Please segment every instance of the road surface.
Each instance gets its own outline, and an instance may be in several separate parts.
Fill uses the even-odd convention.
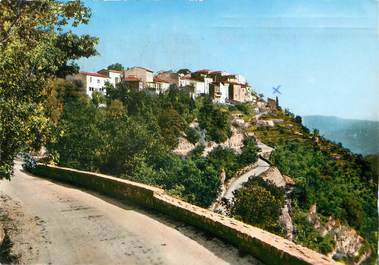
[[[36,177],[23,172],[17,162],[14,177],[11,181],[0,181],[0,221],[4,221],[14,243],[12,252],[20,255],[20,262],[26,264],[161,264],[261,264],[250,256],[240,257],[236,249],[191,227],[172,221],[161,215],[154,214],[135,207],[122,204],[105,197],[69,186]]]
[[[248,181],[251,176],[258,176],[260,175],[270,168],[270,166],[267,162],[260,158],[258,158],[257,165],[258,166],[254,168],[243,174],[234,180],[230,183],[227,188],[224,196],[227,200],[231,201],[234,197],[233,192],[243,187],[244,184]],[[268,146],[260,141],[258,139],[257,141],[257,145],[260,149],[259,155],[265,156],[268,157],[270,156],[273,149],[272,147]]]
[[[240,176],[234,181],[233,181],[227,189],[224,196],[227,200],[231,201],[234,197],[233,192],[242,188],[244,184],[248,181],[251,176],[258,176],[265,172],[265,171],[269,169],[270,165],[266,162],[263,160],[259,158],[257,162],[257,167],[254,168],[245,173]]]

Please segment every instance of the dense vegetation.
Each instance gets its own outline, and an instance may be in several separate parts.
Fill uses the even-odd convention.
[[[0,179],[11,177],[13,170],[13,162],[18,152],[36,149],[45,143],[49,137],[51,124],[46,113],[49,110],[45,108],[46,95],[50,93],[50,82],[57,76],[63,77],[68,74],[76,72],[80,69],[74,61],[82,57],[88,57],[96,54],[95,46],[98,39],[87,35],[77,35],[67,29],[87,23],[90,17],[90,10],[82,5],[80,1],[62,1],[52,0],[50,1],[0,1]]]
[[[247,120],[252,118],[251,106],[244,105],[232,106],[223,106],[214,104],[206,97],[200,97],[193,101],[189,90],[172,87],[167,94],[156,95],[149,92],[141,92],[131,89],[123,83],[113,87],[108,85],[106,97],[96,93],[91,100],[87,97],[82,89],[64,81],[60,80],[54,83],[53,95],[49,101],[52,119],[55,123],[55,131],[53,139],[48,146],[52,159],[57,159],[61,165],[87,170],[98,171],[141,182],[162,187],[170,193],[200,206],[209,206],[216,197],[222,171],[228,178],[236,174],[238,170],[256,161],[258,149],[254,137],[246,137],[241,152],[237,153],[231,149],[219,146],[213,149],[207,156],[203,155],[204,147],[201,143],[205,140],[219,142],[225,141],[231,134],[231,116],[236,114]],[[373,156],[367,160],[332,142],[320,137],[317,130],[311,132],[301,124],[301,117],[295,116],[288,111],[274,111],[265,115],[261,119],[283,119],[273,127],[260,127],[253,125],[250,129],[264,142],[275,147],[271,160],[283,174],[291,176],[296,183],[292,195],[292,214],[295,230],[294,241],[324,253],[329,253],[336,244],[329,235],[323,236],[307,221],[306,216],[311,205],[315,204],[323,222],[331,216],[356,229],[369,242],[364,246],[375,251],[377,246],[376,237],[377,214],[376,207],[377,174],[374,165],[377,158]],[[284,191],[270,184],[255,178],[236,193],[229,212],[237,218],[283,236],[283,230],[279,224],[280,210],[284,202]],[[187,156],[176,156],[172,151],[177,145],[179,136],[185,137],[197,147]],[[193,121],[198,121],[199,127],[194,126]]]
[[[276,165],[283,174],[293,177],[296,183],[293,193],[293,216],[295,228],[295,241],[324,253],[333,248],[334,242],[328,236],[322,237],[306,220],[306,214],[312,204],[316,204],[318,212],[321,216],[321,220],[326,220],[330,215],[344,224],[355,228],[369,243],[365,247],[370,247],[375,254],[377,247],[377,186],[378,174],[372,166],[375,162],[371,162],[360,155],[354,154],[340,144],[336,144],[320,136],[316,129],[311,134],[308,129],[302,126],[300,119],[296,120],[292,113],[287,112],[283,114],[273,112],[271,116],[275,118],[280,118],[285,121],[272,128],[257,128],[257,133],[263,141],[272,145],[276,148],[271,157],[272,162]]]
[[[282,229],[278,221],[281,214],[281,210],[284,205],[284,189],[278,188],[274,185],[259,178],[251,178],[245,186],[235,192],[235,196],[231,208],[231,214],[236,218],[245,222],[277,234],[282,234]]]
[[[173,194],[181,197],[190,202],[203,206],[208,206],[216,196],[219,184],[219,175],[224,170],[229,178],[241,168],[257,160],[257,151],[255,139],[250,137],[245,139],[245,144],[240,154],[236,154],[233,150],[219,146],[209,153],[207,157],[202,156],[204,147],[199,144],[190,155],[183,157],[174,154],[170,151],[177,146],[179,136],[185,136],[196,145],[200,138],[200,128],[195,129],[188,126],[193,120],[198,119],[200,126],[204,128],[206,138],[219,142],[224,141],[230,132],[230,114],[228,109],[214,104],[207,98],[203,97],[193,100],[186,88],[179,90],[173,87],[165,95],[157,95],[146,92],[139,92],[129,88],[124,83],[118,84],[116,89],[109,84],[105,98],[98,94],[89,99],[82,90],[74,85],[61,80],[55,87],[54,99],[50,100],[52,110],[61,105],[61,113],[54,113],[56,124],[55,140],[47,146],[52,155],[59,158],[59,164],[70,167],[93,171],[99,171],[149,184],[160,186]]]

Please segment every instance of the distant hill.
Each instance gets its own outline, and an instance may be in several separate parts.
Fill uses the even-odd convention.
[[[349,148],[351,151],[365,155],[370,154],[379,153],[379,122],[377,121],[358,120],[348,119],[344,119],[332,116],[320,116],[317,115],[313,116],[303,116],[303,124],[311,130],[315,128],[319,130],[321,135],[335,142],[341,142],[343,146]]]

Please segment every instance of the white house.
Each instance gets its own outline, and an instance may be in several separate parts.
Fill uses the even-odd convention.
[[[149,89],[154,91],[157,94],[164,93],[169,89],[170,85],[170,83],[166,81],[159,78],[160,77],[155,76],[152,82],[147,83],[147,85]]]
[[[109,82],[115,87],[117,83],[121,82],[123,71],[113,70],[104,69],[97,72],[100,74],[102,74],[108,77],[110,81]]]
[[[99,73],[93,72],[81,72],[77,74],[72,76],[72,75],[66,77],[66,79],[75,82],[80,86],[84,88],[88,96],[92,97],[92,93],[96,91],[105,94],[105,90],[104,85],[105,87],[106,82],[110,82],[112,80],[107,76]]]
[[[193,94],[192,94],[194,98],[200,95],[209,93],[209,84],[203,81],[200,81],[190,77],[180,77],[179,82],[179,87],[184,87],[189,86],[193,87]]]
[[[214,82],[210,84],[209,90],[209,94],[213,101],[213,102],[220,103],[224,104],[228,102],[229,96],[229,83],[219,82]]]

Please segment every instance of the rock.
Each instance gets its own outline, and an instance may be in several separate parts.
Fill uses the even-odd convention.
[[[295,184],[295,182],[291,177],[284,175],[283,176],[283,177],[286,183],[286,185],[290,185],[291,186]]]
[[[266,127],[274,127],[275,125],[273,121],[274,120],[259,120],[256,122],[257,126]]]
[[[279,221],[282,226],[285,229],[286,233],[286,237],[287,239],[292,241],[293,237],[293,226],[292,219],[290,215],[289,206],[290,205],[286,202],[285,206],[282,208],[282,212],[280,218],[279,216]]]
[[[346,226],[342,225],[340,221],[330,217],[329,218],[326,224],[321,224],[320,219],[317,214],[317,208],[316,203],[310,207],[307,217],[307,220],[319,231],[322,236],[329,234],[333,238],[336,243],[335,250],[328,255],[331,256],[344,256],[357,257],[361,249],[364,245],[364,239],[353,229]],[[367,257],[370,253],[361,253],[361,262],[363,261],[363,257]],[[358,262],[354,264],[359,264]]]
[[[173,153],[180,155],[186,155],[192,151],[195,147],[195,145],[194,145],[187,140],[187,139],[183,137],[179,137],[179,143],[177,147],[173,150]]]
[[[279,168],[274,167],[270,167],[270,168],[260,175],[261,178],[274,184],[275,186],[283,188],[286,186],[286,182],[283,176],[278,169]]]
[[[243,133],[239,132],[235,127],[232,127],[232,136],[225,141],[225,142],[220,145],[223,145],[225,147],[230,148],[237,152],[237,153],[241,151],[241,149],[243,146],[243,141],[245,137]]]

